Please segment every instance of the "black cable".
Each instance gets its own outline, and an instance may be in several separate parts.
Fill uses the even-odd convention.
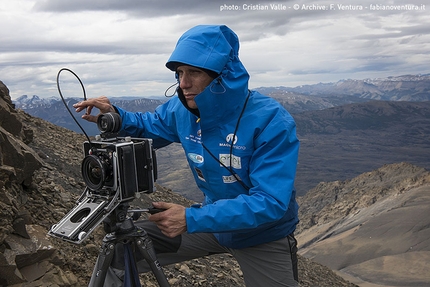
[[[73,119],[82,131],[88,140],[89,143],[91,143],[91,141],[89,137],[83,128],[77,120],[74,115],[69,108],[63,96],[60,88],[59,79],[60,75],[62,71],[67,71],[73,74],[78,80],[81,86],[82,87],[84,100],[86,100],[87,99],[86,94],[86,92],[83,84],[80,78],[71,70],[67,68],[64,68],[60,69],[57,75],[57,80],[56,78],[57,84],[57,88],[61,98],[67,110],[72,117]]]
[[[233,148],[234,143],[241,119],[243,115],[249,99],[251,92],[252,91],[248,91],[248,94],[245,102],[243,107],[236,124],[231,144],[230,149],[230,166],[228,167],[217,158],[215,156],[206,146],[202,143],[203,148],[210,154],[212,158],[213,158],[218,162],[233,175],[233,177],[247,190],[251,189],[237,176],[237,175],[234,171],[232,166]]]
[[[230,168],[232,171],[232,156],[231,156],[233,152],[233,145],[236,138],[236,136],[239,126],[240,122],[246,107],[250,96],[250,92],[251,93],[248,89],[248,94],[240,115],[239,116],[238,120],[236,124],[232,140],[232,143],[230,147]]]

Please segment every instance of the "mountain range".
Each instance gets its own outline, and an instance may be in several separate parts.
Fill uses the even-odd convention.
[[[371,100],[398,101],[430,101],[430,74],[413,75],[391,76],[386,78],[379,78],[359,80],[351,79],[341,80],[334,83],[321,83],[310,85],[305,85],[294,87],[286,87],[260,88],[259,90],[273,97],[291,94],[295,94],[311,96],[328,97],[328,98],[349,96]]]
[[[16,107],[25,111],[34,116],[39,117],[57,125],[70,129],[79,133],[83,133],[83,132],[76,122],[77,121],[88,135],[93,136],[99,134],[97,127],[93,124],[81,119],[80,115],[74,112],[73,104],[83,99],[77,98],[68,98],[63,101],[60,97],[56,98],[42,98],[36,95],[30,96],[24,95],[13,101]],[[130,97],[122,97],[120,98],[112,98],[110,99],[112,103],[125,109],[131,111],[153,111],[156,107],[165,102],[164,100]],[[92,113],[98,113],[97,108]]]
[[[293,114],[308,110],[318,110],[350,103],[362,102],[370,100],[397,101],[430,101],[430,74],[412,75],[392,76],[385,78],[380,78],[359,80],[347,79],[332,83],[322,83],[292,87],[278,86],[280,87],[264,87],[256,88],[257,91],[277,99],[288,107],[288,111]],[[26,110],[38,109],[44,107],[46,108],[56,104],[61,98],[57,97],[46,98],[35,95],[31,96],[23,95],[13,101],[17,107]],[[163,96],[157,99],[153,99],[145,103],[137,103],[137,106],[146,107],[150,109],[167,100]],[[135,105],[134,99],[138,101],[142,98],[124,96],[124,97],[111,98],[112,101],[122,105],[131,100]],[[132,109],[134,105],[125,107]]]

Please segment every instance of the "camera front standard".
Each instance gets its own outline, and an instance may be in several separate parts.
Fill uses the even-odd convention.
[[[155,152],[152,148],[152,140],[143,138],[117,137],[98,141],[84,142],[84,158],[81,165],[82,176],[86,187],[77,204],[61,221],[52,226],[48,234],[71,242],[79,244],[114,210],[121,204],[133,200],[137,193],[151,193],[155,191],[155,183],[157,176],[157,170]]]

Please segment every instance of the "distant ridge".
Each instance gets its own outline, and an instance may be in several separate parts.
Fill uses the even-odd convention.
[[[67,111],[60,97],[56,98],[41,98],[36,95],[31,96],[23,95],[14,101],[16,108],[21,109],[33,116],[41,118],[54,124],[82,134],[83,133]],[[126,97],[123,98],[115,97],[110,99],[112,103],[129,111],[153,111],[156,107],[165,102],[165,100],[150,99],[146,98]],[[94,135],[99,134],[96,125],[93,124],[81,119],[79,114],[74,112],[73,104],[83,99],[77,98],[66,98],[65,100],[68,106],[80,124],[89,135]],[[99,113],[98,112],[97,108],[93,112],[93,114]]]
[[[370,100],[401,101],[430,101],[430,74],[419,74],[415,75],[392,76],[385,78],[380,78],[359,80],[349,79],[343,80],[333,83],[321,83],[310,85],[305,85],[294,87],[263,87],[256,89],[273,97],[285,97],[294,94],[310,96],[327,97],[352,97]]]

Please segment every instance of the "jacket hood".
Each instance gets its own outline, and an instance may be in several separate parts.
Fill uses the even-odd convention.
[[[171,71],[176,71],[177,64],[180,63],[210,70],[220,74],[230,59],[231,59],[238,54],[239,44],[236,34],[226,26],[200,25],[190,29],[182,35],[178,41],[176,46],[166,65]]]
[[[197,115],[201,116],[202,121],[205,119],[216,122],[216,121],[229,119],[229,115],[237,112],[244,104],[248,91],[249,74],[239,59],[239,40],[237,36],[231,29],[224,25],[200,25],[190,29],[182,35],[178,41],[176,47],[165,66],[175,72],[178,65],[184,64],[215,72],[218,76],[213,81],[206,89],[195,98],[198,108]],[[182,93],[180,87],[177,93],[181,99]]]

